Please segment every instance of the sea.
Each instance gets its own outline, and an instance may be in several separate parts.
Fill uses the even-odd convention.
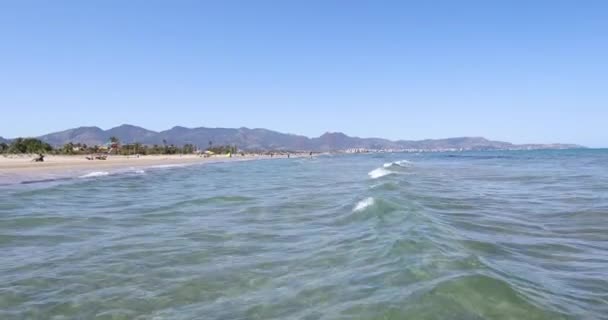
[[[57,180],[4,183],[0,188],[0,319],[467,319],[608,319],[608,150],[572,150],[364,154],[157,167],[116,172],[91,172]]]

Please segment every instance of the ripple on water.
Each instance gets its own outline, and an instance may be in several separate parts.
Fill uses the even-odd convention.
[[[145,174],[130,173],[64,181],[2,187],[0,194],[0,319],[198,319],[607,319],[607,283],[608,200],[603,186],[608,180],[608,156],[584,151],[577,156],[540,152],[534,153],[459,153],[453,158],[448,154],[364,155],[196,166],[163,170],[148,168]],[[381,169],[391,173],[373,179],[368,173]],[[399,160],[414,159],[415,166]]]
[[[484,275],[477,275],[473,274],[442,279],[434,282],[432,287],[421,289],[413,293],[404,300],[391,303],[377,304],[353,307],[344,311],[344,314],[355,319],[365,319],[379,316],[385,319],[483,319],[491,318],[500,319],[566,319],[561,315],[544,311],[526,300],[507,283],[499,279]]]

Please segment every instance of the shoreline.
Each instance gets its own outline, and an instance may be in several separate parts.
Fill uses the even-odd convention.
[[[268,159],[287,159],[287,155],[277,155],[273,156],[252,154],[242,156],[237,154],[232,157],[221,155],[210,156],[205,158],[197,155],[153,155],[133,156],[111,155],[105,160],[87,160],[84,155],[46,155],[44,162],[33,162],[34,155],[17,155],[9,157],[0,156],[0,184],[7,184],[21,183],[25,181],[31,181],[42,180],[64,176],[66,177],[98,171],[140,169],[159,166],[164,167],[212,163],[250,161]],[[291,154],[291,158],[302,158],[304,154]]]

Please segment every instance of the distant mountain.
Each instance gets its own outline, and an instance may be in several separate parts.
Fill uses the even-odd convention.
[[[566,144],[540,144],[518,145],[507,142],[487,140],[481,137],[465,137],[442,139],[431,139],[415,141],[403,140],[395,141],[379,138],[366,138],[352,137],[340,132],[329,132],[315,138],[309,138],[301,135],[287,134],[265,129],[233,128],[208,128],[204,127],[192,128],[176,126],[168,130],[158,132],[131,125],[126,124],[106,130],[96,127],[81,127],[43,135],[40,139],[54,146],[60,146],[70,142],[91,145],[102,145],[108,142],[113,135],[123,143],[140,143],[150,145],[175,144],[173,145],[193,144],[205,149],[210,143],[214,145],[235,145],[244,150],[298,150],[331,151],[354,149],[381,150],[418,150],[422,151],[457,150],[494,150],[517,149],[553,149],[578,148],[582,146]]]
[[[53,146],[60,146],[69,142],[78,143],[84,143],[90,145],[102,145],[107,142],[109,137],[105,131],[97,127],[79,127],[45,135],[38,137],[43,141]]]
[[[121,143],[130,143],[141,142],[152,139],[158,135],[157,132],[148,130],[140,127],[126,124],[112,128],[108,130],[103,130],[97,127],[81,127],[53,133],[38,137],[43,141],[55,146],[59,146],[70,142],[77,143],[84,143],[88,145],[101,145],[105,144],[114,136],[120,139]]]
[[[113,136],[118,137],[122,143],[126,143],[128,144],[150,140],[153,140],[158,134],[157,132],[149,130],[139,127],[131,125],[125,124],[105,131],[105,135],[106,141]]]
[[[0,137],[0,143],[8,143],[11,141],[2,137]]]
[[[351,137],[339,132],[338,133],[328,132],[317,138],[311,139],[311,144],[314,148],[312,149],[329,150],[362,149],[401,149],[400,145],[397,143],[386,139],[374,138],[367,138]]]

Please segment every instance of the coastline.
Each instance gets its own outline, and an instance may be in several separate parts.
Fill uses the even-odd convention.
[[[111,155],[105,160],[87,160],[84,155],[46,155],[44,162],[33,162],[34,155],[24,155],[0,156],[0,184],[9,183],[20,183],[24,181],[41,180],[65,176],[72,176],[89,172],[103,172],[109,170],[120,170],[141,169],[160,166],[178,166],[211,163],[226,162],[249,161],[267,159],[276,159],[287,158],[287,156],[279,154],[272,157],[268,155],[249,154],[244,156],[238,155],[231,157],[223,155],[217,155],[205,158],[197,155],[155,155],[131,156]],[[303,154],[292,154],[291,158],[303,157]]]

